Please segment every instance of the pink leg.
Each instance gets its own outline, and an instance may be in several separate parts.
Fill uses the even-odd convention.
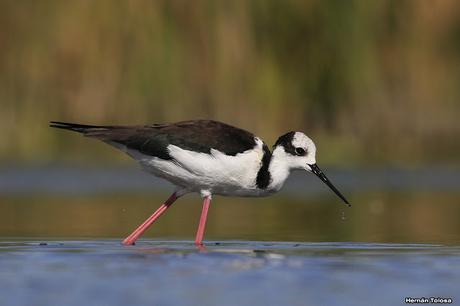
[[[195,244],[200,246],[202,245],[202,241],[204,234],[207,217],[207,215],[209,208],[211,200],[211,196],[206,196],[204,199],[202,212],[201,214],[200,221],[196,236],[195,243]]]
[[[134,245],[136,240],[149,228],[151,224],[163,214],[179,197],[175,191],[169,198],[168,198],[166,202],[159,207],[149,218],[131,233],[128,237],[123,240],[123,245]]]

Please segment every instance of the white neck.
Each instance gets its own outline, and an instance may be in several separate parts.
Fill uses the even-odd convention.
[[[285,156],[286,154],[283,147],[279,146],[274,149],[268,170],[270,172],[271,180],[270,184],[268,186],[268,190],[276,192],[280,190],[283,186],[290,173],[290,168],[286,160]]]

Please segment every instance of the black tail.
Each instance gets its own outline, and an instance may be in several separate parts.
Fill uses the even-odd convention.
[[[72,131],[80,133],[84,133],[83,134],[87,132],[91,129],[105,128],[107,127],[101,126],[89,125],[70,123],[54,121],[51,121],[49,126],[55,128],[63,129]]]

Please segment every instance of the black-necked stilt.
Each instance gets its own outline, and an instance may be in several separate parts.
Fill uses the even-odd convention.
[[[155,220],[159,217],[180,197],[187,193],[198,192],[204,199],[203,207],[195,242],[198,246],[202,244],[207,215],[212,195],[256,197],[268,196],[280,190],[291,171],[299,169],[314,173],[325,183],[346,203],[350,205],[343,195],[338,191],[316,164],[316,147],[312,140],[301,132],[289,132],[279,137],[271,152],[262,140],[249,132],[220,122],[209,120],[192,120],[169,124],[157,124],[141,126],[97,126],[51,121],[51,127],[74,131],[103,141],[123,151],[139,162],[145,170],[174,184],[177,188],[161,207],[122,242],[126,245],[132,245]]]

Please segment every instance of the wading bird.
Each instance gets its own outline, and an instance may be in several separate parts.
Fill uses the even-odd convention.
[[[193,192],[199,193],[204,200],[202,211],[195,241],[196,245],[202,245],[207,215],[212,195],[255,197],[269,196],[280,190],[292,170],[303,170],[313,173],[335,192],[346,204],[350,205],[343,195],[339,192],[316,164],[316,147],[312,140],[303,133],[291,131],[278,138],[271,152],[267,146],[260,138],[245,130],[212,120],[192,120],[168,124],[157,124],[140,126],[98,126],[51,121],[49,126],[81,133],[85,136],[101,140],[119,149],[138,161],[145,170],[154,175],[167,180],[176,186],[174,193],[143,223],[123,241],[123,245],[133,245],[149,226],[165,212],[177,199],[185,194]]]

